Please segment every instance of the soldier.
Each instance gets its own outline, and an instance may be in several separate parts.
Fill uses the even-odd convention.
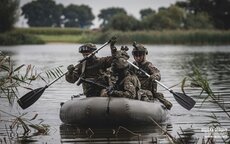
[[[164,97],[162,93],[158,93],[157,90],[157,83],[154,81],[156,80],[160,81],[161,79],[160,71],[150,62],[146,60],[146,56],[148,53],[147,49],[142,45],[140,44],[136,44],[136,42],[133,43],[134,48],[133,49],[132,54],[135,60],[136,61],[132,63],[138,66],[138,67],[146,72],[151,76],[149,77],[148,77],[142,72],[138,70],[133,67],[132,66],[131,71],[135,73],[139,79],[141,83],[141,89],[148,90],[152,92],[154,98],[156,98],[165,105],[167,109],[171,109],[172,105],[171,102],[167,101]]]
[[[112,64],[112,70],[113,76],[117,77],[116,78],[116,81],[114,85],[114,90],[109,93],[108,94],[108,95],[116,97],[124,97],[133,99],[137,99],[137,92],[140,88],[141,87],[140,82],[136,75],[131,75],[131,73],[129,71],[129,65],[127,61],[126,61],[129,57],[127,53],[123,50],[120,50],[119,52],[118,50],[114,56]]]
[[[103,57],[99,58],[94,55],[82,63],[75,65],[77,66],[71,65],[70,65],[67,67],[68,71],[65,77],[66,77],[66,80],[71,83],[75,83],[79,78],[80,77],[91,80],[95,82],[99,82],[103,81],[104,83],[104,80],[100,79],[103,77],[103,73],[105,73],[107,69],[107,68],[111,67],[112,60],[112,56]],[[83,92],[86,97],[99,96],[100,96],[101,89],[95,86],[96,85],[92,85],[85,83],[82,84],[83,88]],[[96,44],[88,43],[79,47],[79,53],[82,53],[83,57],[85,57],[87,56],[97,49],[95,45]],[[114,49],[113,44],[114,46],[115,41],[114,41],[112,42],[111,43],[111,50],[113,54]]]

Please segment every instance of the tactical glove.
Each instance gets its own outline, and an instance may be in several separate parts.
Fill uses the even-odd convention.
[[[73,64],[72,64],[68,66],[67,69],[69,72],[69,73],[73,73],[73,72],[75,68]]]
[[[114,46],[117,41],[117,38],[116,37],[112,37],[111,40],[110,46]]]
[[[153,74],[154,75],[150,75],[150,77],[149,77],[151,81],[154,81],[158,78]]]

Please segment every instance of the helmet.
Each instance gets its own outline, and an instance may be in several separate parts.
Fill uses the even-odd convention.
[[[96,45],[91,43],[86,43],[88,44],[85,44],[79,47],[79,53],[89,53],[94,51],[97,50]]]
[[[126,59],[122,57],[118,57],[120,58],[113,59],[112,65],[112,69],[117,69],[115,70],[119,69],[119,70],[128,68],[129,66],[129,65]]]
[[[134,55],[139,55],[137,54],[141,55],[140,54],[146,55],[145,54],[147,55],[148,53],[147,49],[141,44],[136,44],[136,41],[135,43],[134,41],[133,46],[134,47],[132,53]]]
[[[114,76],[120,76],[125,73],[123,72],[127,72],[129,68],[129,65],[126,59],[121,57],[119,58],[113,59],[113,61],[111,65],[111,69]]]
[[[129,59],[129,57],[128,53],[124,50],[119,50],[115,52],[113,56],[115,58],[123,58],[127,60]]]
[[[129,59],[129,55],[125,52],[127,51],[119,50],[121,51],[116,51],[116,52],[113,57],[112,65],[112,69],[113,71],[116,70],[120,70],[129,68],[129,65],[127,61]]]

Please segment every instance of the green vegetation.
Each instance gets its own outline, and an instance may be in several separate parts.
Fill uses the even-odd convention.
[[[225,45],[230,43],[229,28],[229,8],[230,2],[227,0],[223,0],[220,2],[217,0],[210,1],[196,0],[190,0],[181,2],[177,2],[167,7],[161,7],[156,11],[149,8],[140,10],[141,19],[136,19],[133,15],[128,15],[125,9],[117,7],[113,7],[102,9],[97,17],[101,20],[101,22],[99,30],[88,30],[93,24],[92,22],[95,17],[90,7],[86,5],[76,5],[72,4],[65,6],[61,4],[56,4],[55,0],[37,0],[27,3],[21,7],[22,15],[28,20],[27,23],[30,27],[38,27],[25,29],[21,28],[12,30],[15,23],[19,15],[19,0],[4,0],[5,5],[0,6],[0,15],[2,19],[0,22],[0,45],[33,44],[38,44],[54,42],[71,43],[83,43],[87,42],[100,43],[107,41],[109,37],[116,36],[120,39],[121,44],[133,43],[131,41],[137,41],[144,44],[176,44],[199,45]]]
[[[193,64],[192,65],[192,72],[190,71],[186,74],[188,75],[182,82],[182,90],[185,94],[184,86],[185,88],[187,82],[190,83],[190,86],[193,87],[200,89],[201,92],[200,93],[198,97],[199,98],[200,98],[203,100],[201,104],[202,107],[204,103],[209,102],[218,106],[222,111],[225,115],[223,115],[220,117],[215,114],[215,112],[211,112],[208,114],[211,114],[206,116],[212,119],[211,120],[211,121],[205,124],[213,131],[210,131],[210,134],[205,142],[204,138],[202,139],[203,143],[208,143],[212,144],[215,143],[215,137],[212,136],[218,133],[223,143],[229,144],[230,140],[230,136],[228,131],[226,130],[222,131],[222,135],[221,132],[217,130],[219,129],[220,130],[224,128],[225,127],[223,122],[220,120],[224,119],[228,120],[229,118],[230,120],[229,107],[227,103],[225,103],[224,97],[223,99],[217,92],[214,92],[210,86],[209,82],[206,76],[202,73],[201,72],[199,68]],[[226,137],[223,136],[225,135]]]
[[[185,1],[179,1],[173,4],[168,7],[161,7],[156,11],[149,8],[140,10],[141,19],[137,19],[131,15],[128,15],[125,9],[117,7],[111,7],[101,10],[97,17],[101,20],[100,28],[108,30],[120,30],[124,31],[137,30],[157,30],[168,29],[172,30],[179,29],[213,29],[211,28],[220,29],[229,29],[229,19],[230,13],[229,9],[230,3],[228,0],[222,0],[221,2],[218,0],[214,0],[210,1],[206,0],[189,0]],[[56,4],[55,0],[35,0],[22,6],[22,14],[28,21],[28,25],[32,27],[69,27],[88,28],[93,25],[92,21],[93,21],[95,17],[90,7],[86,5],[78,5],[72,4],[65,6],[61,4]]]
[[[17,44],[31,44],[54,43],[84,43],[88,42],[97,43],[103,43],[108,40],[109,37],[115,36],[119,38],[120,44],[131,44],[134,40],[144,44],[172,44],[195,45],[226,45],[230,44],[230,31],[212,30],[175,30],[153,31],[131,31],[127,32],[117,31],[107,31],[105,32],[97,30],[84,30],[76,28],[18,28],[12,32],[4,34],[0,34],[0,45]]]
[[[18,99],[19,92],[18,92],[21,87],[27,89],[32,90],[30,87],[35,80],[39,79],[39,78],[47,83],[45,79],[43,78],[42,73],[37,73],[37,72],[34,66],[30,65],[27,66],[23,64],[16,67],[10,57],[6,55],[0,51],[0,96],[1,100],[6,98],[11,107],[14,103],[15,99]],[[27,113],[20,113],[16,115],[6,111],[0,110],[0,116],[1,114],[0,121],[5,123],[5,130],[1,133],[2,137],[0,138],[0,142],[8,143],[12,143],[16,140],[18,141],[22,141],[28,138],[33,137],[34,131],[38,134],[46,135],[49,131],[49,125],[43,123],[43,119],[36,120],[38,114],[35,114],[32,118],[28,118]],[[60,70],[60,66],[49,70],[45,72],[47,78],[52,79],[58,77],[64,73]],[[8,115],[8,117],[2,116],[4,114]]]
[[[43,44],[46,42],[42,40],[36,36],[29,34],[20,33],[16,32],[6,32],[8,33],[6,33],[1,34],[0,32],[0,45],[13,45],[28,44]]]
[[[1,0],[0,11],[0,19],[1,17],[0,24],[0,33],[3,32],[5,32],[12,29],[13,27],[13,26],[18,19],[19,13],[18,15],[19,0]]]

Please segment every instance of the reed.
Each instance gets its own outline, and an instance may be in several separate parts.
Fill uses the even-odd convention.
[[[193,65],[192,71],[193,72],[188,74],[188,79],[185,78],[182,83],[182,89],[184,89],[185,84],[184,84],[186,80],[190,82],[192,87],[200,88],[201,91],[199,97],[201,97],[203,100],[201,106],[203,106],[203,103],[207,102],[208,100],[214,104],[216,104],[223,112],[226,116],[225,120],[226,119],[230,119],[229,108],[224,102],[224,99],[221,98],[221,96],[215,94],[217,93],[213,92],[211,87],[210,86],[208,79],[200,72],[199,68]],[[220,121],[219,122],[219,117],[218,117],[213,113],[210,112],[211,115],[210,116],[206,116],[212,119],[211,122],[210,122],[206,124],[210,126],[208,127],[214,129],[210,131],[210,138],[209,136],[206,142],[205,141],[203,138],[203,143],[213,143],[214,140],[215,142],[215,137],[214,139],[213,135],[218,133],[218,129],[220,129],[224,127]],[[225,134],[229,137],[227,138],[221,137],[224,144],[225,143],[229,143],[229,139],[230,137],[227,131],[226,132]],[[217,128],[217,131],[214,130],[216,130]],[[220,136],[222,136],[221,134]],[[222,117],[223,119],[223,116]]]
[[[39,78],[47,83],[47,79],[53,79],[63,74],[62,70],[59,68],[63,66],[61,66],[54,68],[48,70],[44,72],[46,77],[46,81],[43,75],[42,77],[43,72],[39,73],[35,70],[35,66],[29,65],[27,66],[23,64],[16,67],[13,63],[10,57],[6,55],[2,52],[0,50],[0,99],[4,98],[8,98],[8,103],[12,106],[14,103],[15,98],[17,98],[19,94],[18,89],[21,88],[32,90],[30,87],[33,81],[37,80]],[[35,130],[37,134],[48,134],[49,130],[49,125],[43,124],[42,125],[43,120],[37,124],[37,123],[33,121],[37,118],[38,114],[35,114],[35,115],[32,119],[25,116],[28,113],[20,114],[19,115],[19,116],[11,114],[11,113],[0,110],[0,121],[6,121],[9,123],[5,124],[6,134],[2,133],[3,135],[7,135],[8,139],[4,137],[5,144],[6,143],[12,143],[12,141],[30,137],[33,137],[33,131],[31,130]],[[1,116],[3,113],[9,116],[10,118],[2,116]],[[8,120],[4,120],[4,118],[8,118]],[[0,141],[1,143],[1,139],[0,137]],[[9,134],[10,131],[10,136]]]
[[[151,31],[130,31],[126,32],[118,31],[113,31],[89,30],[73,28],[19,28],[15,29],[16,33],[32,34],[38,37],[47,43],[51,42],[82,43],[88,42],[99,43],[103,43],[108,40],[108,38],[114,36],[118,37],[118,43],[123,44],[130,44],[134,41],[145,44],[171,44],[175,45],[179,44],[188,45],[226,45],[230,44],[230,31],[212,30],[173,30]]]
[[[224,104],[224,100],[220,100],[222,99],[214,93],[211,88],[207,79],[207,78],[204,77],[201,73],[198,68],[194,66],[193,71],[193,75],[189,77],[191,82],[192,86],[195,86],[201,88],[201,91],[200,96],[204,93],[208,94],[207,95],[203,100],[202,104],[203,103],[205,102],[209,99],[211,99],[213,103],[217,104],[223,111],[227,116],[230,120],[230,115],[226,109],[227,106]]]
[[[31,28],[16,28],[14,31],[17,33],[24,33],[38,35],[36,34],[47,35],[80,35],[84,33],[88,33],[91,31],[89,30],[82,29],[76,28],[60,28],[44,27],[33,27]]]
[[[10,31],[12,32],[8,32],[6,33],[0,34],[0,45],[12,45],[29,44],[43,44],[46,42],[44,41],[43,41],[39,38],[37,36],[26,33],[21,33],[14,31]]]

